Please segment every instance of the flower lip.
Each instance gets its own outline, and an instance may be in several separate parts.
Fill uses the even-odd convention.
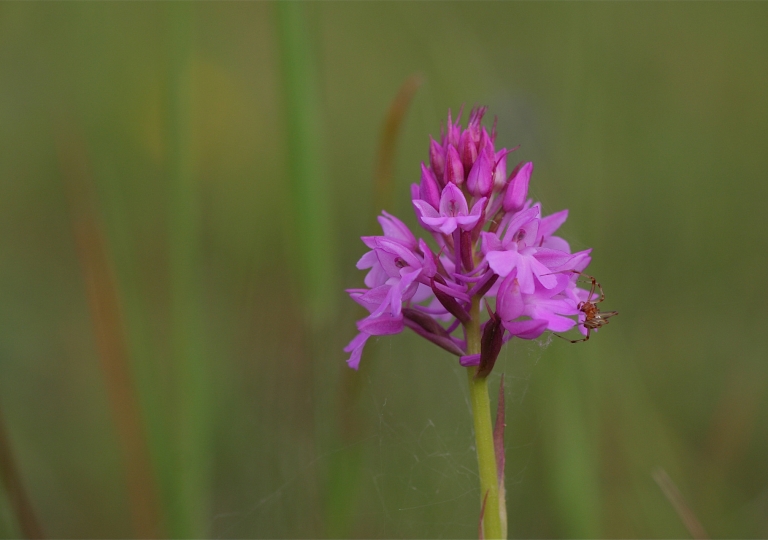
[[[462,192],[453,184],[448,184],[443,190],[440,199],[440,212],[443,217],[455,217],[461,215],[466,215],[468,212],[468,208],[466,200]]]
[[[537,204],[515,216],[510,222],[507,227],[503,242],[506,247],[513,242],[520,243],[527,237],[532,241],[536,240],[540,219],[540,205]],[[518,247],[525,247],[524,244]]]

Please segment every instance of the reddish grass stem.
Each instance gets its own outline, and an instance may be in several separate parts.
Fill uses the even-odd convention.
[[[0,475],[9,500],[15,514],[22,533],[27,539],[36,539],[45,538],[31,503],[27,496],[13,456],[9,439],[6,433],[4,418],[0,412]]]
[[[69,129],[58,137],[59,164],[67,193],[77,254],[86,287],[87,300],[91,314],[97,349],[122,453],[134,533],[138,538],[153,538],[163,536],[156,494],[156,488],[131,369],[118,290],[103,229],[97,215],[93,183],[89,169],[85,142]]]
[[[675,510],[691,536],[695,539],[708,539],[709,536],[684,498],[677,487],[663,468],[658,468],[653,473],[653,477],[668,500]]]
[[[419,74],[412,74],[402,84],[388,111],[382,130],[379,142],[377,161],[374,177],[374,203],[376,207],[373,215],[379,215],[382,209],[392,209],[394,185],[393,177],[394,161],[396,146],[400,130],[406,114],[418,88],[423,84],[423,76]]]

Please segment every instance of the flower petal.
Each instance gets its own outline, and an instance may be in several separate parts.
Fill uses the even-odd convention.
[[[416,238],[407,226],[399,219],[385,211],[382,211],[383,216],[377,218],[382,228],[385,237],[393,238],[400,241],[408,247],[415,248],[416,244]]]
[[[570,248],[569,243],[562,238],[555,236],[551,236],[549,237],[545,237],[541,243],[542,247],[549,248],[570,253],[571,249]]]
[[[481,241],[482,253],[486,254],[487,253],[493,251],[502,251],[503,249],[501,241],[496,233],[492,233],[483,231],[480,233]]]
[[[477,354],[461,356],[460,359],[460,363],[463,367],[467,367],[478,366],[480,363],[481,354]]]
[[[547,268],[551,271],[557,269],[564,268],[574,259],[575,255],[558,250],[547,248],[537,248],[534,254],[534,257]]]
[[[503,324],[506,329],[513,335],[522,339],[534,339],[540,336],[547,328],[547,321],[543,320],[529,319],[531,320],[516,321],[510,322],[504,321]]]
[[[412,202],[416,210],[417,215],[423,219],[426,218],[434,218],[439,217],[438,211],[427,202],[419,199],[412,200]]]
[[[557,285],[557,280],[556,276],[552,275],[550,269],[539,261],[534,257],[525,257],[529,262],[532,273],[535,274],[538,280],[545,288],[550,289]]]
[[[369,290],[365,289],[351,289],[347,290],[351,298],[371,312],[380,307],[387,297],[391,287],[387,285],[382,285]]]
[[[367,341],[371,334],[361,332],[344,348],[344,352],[351,353],[350,357],[347,361],[348,366],[353,369],[358,370],[362,352]]]
[[[544,239],[549,237],[565,222],[568,216],[568,210],[566,209],[542,218],[539,233]]]
[[[505,277],[518,265],[521,258],[517,251],[492,251],[486,254],[485,258],[492,270],[500,276]]]
[[[402,315],[394,316],[386,314],[378,317],[370,317],[358,321],[357,326],[359,331],[367,333],[371,335],[390,335],[400,333],[404,327],[403,319]]]
[[[469,231],[473,229],[479,220],[480,216],[469,215],[471,216],[458,216],[455,218],[451,218],[459,225],[462,230]]]
[[[509,276],[502,281],[498,289],[497,304],[497,313],[502,320],[511,321],[523,315],[525,307],[518,280],[514,276]]]
[[[456,185],[451,183],[446,185],[441,194],[440,205],[439,211],[441,216],[447,216],[454,217],[460,215],[467,215],[468,211],[467,203],[463,193],[461,191]]]
[[[539,217],[540,213],[540,208],[538,204],[517,214],[512,218],[507,227],[503,240],[505,244],[512,242],[518,231],[530,221]]]

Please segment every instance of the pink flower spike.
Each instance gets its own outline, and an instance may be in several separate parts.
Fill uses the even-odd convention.
[[[533,163],[529,162],[524,165],[510,181],[504,196],[503,207],[506,212],[516,212],[523,208],[528,192],[528,187],[533,168]]]
[[[421,164],[420,179],[411,186],[411,203],[427,241],[414,234],[405,223],[384,211],[378,218],[384,235],[360,237],[367,249],[356,264],[365,274],[365,288],[347,290],[351,298],[370,313],[356,324],[359,332],[345,349],[350,367],[357,369],[367,340],[373,335],[400,333],[406,326],[425,339],[460,358],[461,365],[473,366],[476,378],[488,374],[503,344],[512,338],[534,339],[546,331],[560,333],[576,329],[587,335],[596,316],[584,307],[599,300],[601,293],[582,288],[579,279],[591,260],[591,249],[573,253],[567,241],[555,235],[569,214],[566,210],[542,218],[541,205],[527,196],[534,166],[532,162],[508,162],[509,154],[517,149],[496,148],[496,121],[492,128],[481,125],[486,108],[472,108],[466,127],[448,110],[447,124],[441,125],[439,138],[429,138],[428,157]],[[479,354],[467,354],[467,341],[480,339]],[[481,314],[470,316],[470,306],[479,301]],[[462,338],[452,335],[462,330]]]

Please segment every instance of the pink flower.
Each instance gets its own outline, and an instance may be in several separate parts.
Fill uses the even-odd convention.
[[[439,212],[425,200],[414,200],[413,203],[420,218],[431,230],[445,234],[452,234],[458,227],[465,231],[473,229],[480,219],[484,205],[487,199],[484,197],[478,200],[469,212],[466,199],[463,193],[455,184],[449,183],[443,188],[439,205]]]
[[[367,318],[358,322],[357,326],[360,332],[343,350],[351,355],[347,361],[350,368],[358,369],[362,353],[367,340],[374,335],[388,335],[400,333],[404,329],[403,315],[393,316],[389,314],[383,314],[374,318]]]
[[[545,330],[560,332],[568,331],[576,324],[576,320],[566,317],[577,315],[579,311],[576,304],[570,298],[557,294],[566,288],[571,276],[562,275],[561,279],[555,278],[559,285],[550,290],[539,285],[532,294],[524,294],[517,278],[514,273],[507,276],[500,285],[497,298],[497,312],[505,328],[514,336],[526,339],[533,339],[540,336]]]
[[[557,281],[555,277],[551,275],[551,270],[536,258],[540,250],[535,244],[531,245],[536,240],[540,221],[540,208],[538,204],[527,210],[516,215],[510,222],[502,240],[495,234],[485,232],[481,233],[485,258],[491,268],[501,277],[505,277],[516,269],[516,275],[521,287],[522,292],[529,294],[533,293],[536,281],[548,289],[554,287]]]

